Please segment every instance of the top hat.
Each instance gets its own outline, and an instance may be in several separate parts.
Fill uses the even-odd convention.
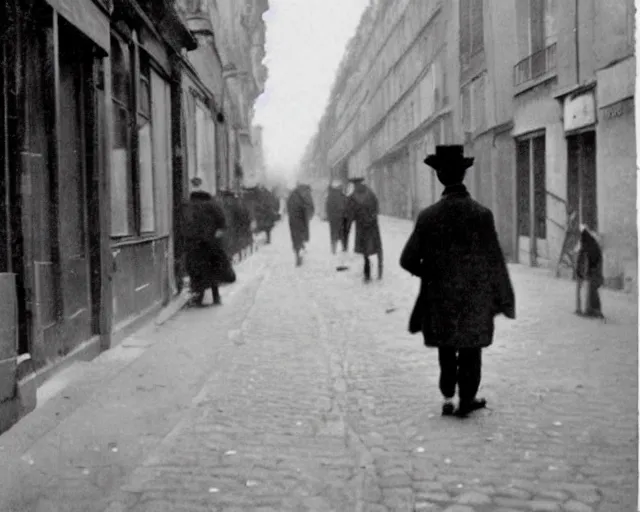
[[[446,169],[448,167],[462,168],[466,169],[472,166],[474,161],[474,157],[464,157],[464,147],[461,145],[437,145],[435,154],[429,155],[425,158],[424,163],[437,171]]]
[[[364,182],[364,178],[362,177],[351,177],[353,178],[349,178],[349,182],[356,184]]]

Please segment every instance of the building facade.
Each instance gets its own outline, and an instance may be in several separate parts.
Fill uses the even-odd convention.
[[[574,212],[577,224],[586,224],[599,233],[603,244],[605,281],[615,288],[635,289],[637,278],[636,196],[634,95],[635,85],[634,28],[634,3],[630,0],[561,2],[557,0],[530,0],[516,3],[516,17],[518,58],[514,68],[514,126],[512,132],[516,145],[517,244],[520,262],[554,267],[560,257],[569,214]]]
[[[230,160],[229,175],[235,182],[237,186],[245,185],[252,186],[256,184],[256,164],[260,156],[255,154],[253,135],[252,130],[255,101],[263,91],[267,77],[267,68],[263,65],[265,38],[265,25],[262,16],[269,8],[268,0],[216,0],[218,15],[214,21],[214,29],[219,36],[219,46],[223,62],[223,74],[225,85],[229,98],[230,124],[230,146],[233,156]]]
[[[231,158],[228,121],[232,116],[225,99],[224,64],[211,29],[201,23],[206,17],[219,23],[219,15],[203,9],[205,2],[158,2],[154,0],[88,0],[71,4],[62,0],[13,0],[2,3],[0,21],[4,36],[0,43],[4,58],[0,71],[3,93],[0,108],[2,133],[0,195],[0,432],[35,405],[35,387],[68,358],[89,359],[116,343],[176,296],[180,279],[179,209],[187,195],[189,177],[201,176],[212,193],[227,184]]]
[[[634,98],[634,9],[632,1],[556,0],[412,0],[392,2],[381,0],[370,3],[339,67],[326,111],[299,167],[302,174],[314,168],[327,177],[365,176],[380,198],[381,213],[408,218],[438,199],[442,190],[432,171],[421,162],[440,143],[465,144],[465,151],[476,158],[467,175],[467,184],[474,197],[494,211],[497,229],[506,254],[511,261],[556,268],[562,251],[570,212],[601,234],[605,255],[605,277],[611,286],[635,289],[637,263]]]

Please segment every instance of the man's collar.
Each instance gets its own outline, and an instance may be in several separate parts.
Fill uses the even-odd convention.
[[[442,194],[443,197],[449,197],[453,196],[460,197],[466,197],[470,196],[469,192],[464,184],[455,184],[457,185],[446,186]]]

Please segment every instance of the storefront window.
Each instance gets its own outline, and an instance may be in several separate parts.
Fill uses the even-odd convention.
[[[116,37],[112,37],[111,44],[112,85],[113,125],[113,141],[111,160],[112,164],[111,175],[111,235],[115,237],[131,235],[135,230],[133,211],[133,186],[130,162],[131,156],[130,146],[131,138],[130,128],[131,108],[131,49]]]
[[[149,66],[148,57],[141,55],[140,63],[138,105],[138,139],[139,161],[139,184],[138,193],[140,209],[140,230],[143,234],[155,231],[154,181],[153,172],[151,103]]]

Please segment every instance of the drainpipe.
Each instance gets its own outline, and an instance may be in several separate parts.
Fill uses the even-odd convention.
[[[580,0],[575,0],[575,18],[574,22],[575,26],[574,31],[575,35],[576,53],[575,51],[576,59],[576,84],[579,85],[580,83],[580,56],[579,43],[580,45],[579,36],[579,4]]]

